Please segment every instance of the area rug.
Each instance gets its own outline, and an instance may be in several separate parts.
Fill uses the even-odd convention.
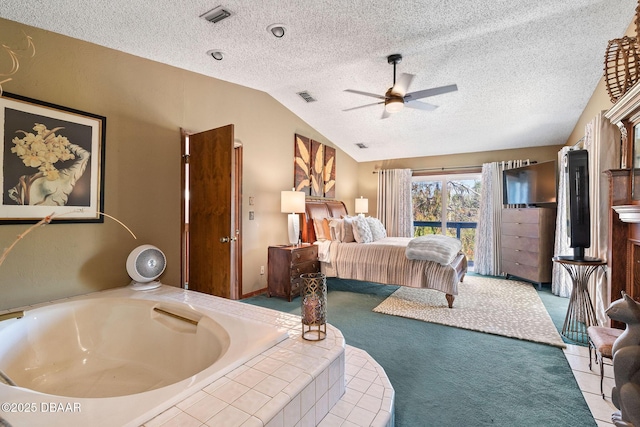
[[[448,308],[444,294],[438,291],[419,288],[401,287],[372,310],[375,312],[404,317],[492,334],[547,344],[563,348],[566,346],[551,319],[533,285],[525,282],[468,275],[458,286],[459,293],[456,297],[452,309]]]

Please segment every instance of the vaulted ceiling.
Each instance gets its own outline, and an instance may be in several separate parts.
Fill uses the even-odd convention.
[[[0,16],[9,19],[266,92],[358,161],[365,161],[564,144],[603,74],[603,59],[608,40],[622,36],[634,18],[635,0],[437,0],[407,1],[349,0],[217,0],[213,3],[200,0],[99,0],[79,1],[3,0],[0,4]],[[406,108],[383,119],[384,104],[344,111],[354,107],[384,101],[349,89],[382,96],[393,84],[393,66],[386,61],[390,54],[401,54],[403,59],[397,66],[398,81],[403,73],[414,75],[408,92],[455,84],[458,89],[419,100],[439,107],[432,110]],[[200,16],[221,5],[231,16],[214,24]],[[283,24],[284,36],[278,39],[266,29],[273,24]],[[211,50],[221,51],[224,59],[217,61],[206,53]],[[316,100],[308,103],[297,94],[304,90]]]

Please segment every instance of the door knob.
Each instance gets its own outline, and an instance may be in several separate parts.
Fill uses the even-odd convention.
[[[222,237],[221,239],[220,237],[220,242],[223,243],[227,243],[231,240],[230,239],[229,237]]]

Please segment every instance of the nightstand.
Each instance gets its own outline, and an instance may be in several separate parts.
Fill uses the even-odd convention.
[[[300,292],[300,288],[301,280],[300,275],[306,273],[316,273],[320,271],[320,265],[318,259],[318,249],[316,245],[308,244],[303,244],[298,246],[270,246],[268,249],[268,288],[267,293],[269,297],[274,296],[284,297],[291,301],[293,297],[298,296]]]

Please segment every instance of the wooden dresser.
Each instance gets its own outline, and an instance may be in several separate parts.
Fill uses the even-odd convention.
[[[269,297],[274,296],[284,297],[291,301],[293,297],[298,296],[300,292],[301,279],[300,275],[306,273],[315,273],[320,271],[320,265],[318,259],[318,249],[316,245],[307,244],[303,244],[299,246],[270,246],[268,249],[268,288],[267,292]]]
[[[552,260],[554,247],[556,208],[503,208],[502,213],[501,236],[501,251],[502,271],[508,276],[514,276],[539,284],[552,282]]]

